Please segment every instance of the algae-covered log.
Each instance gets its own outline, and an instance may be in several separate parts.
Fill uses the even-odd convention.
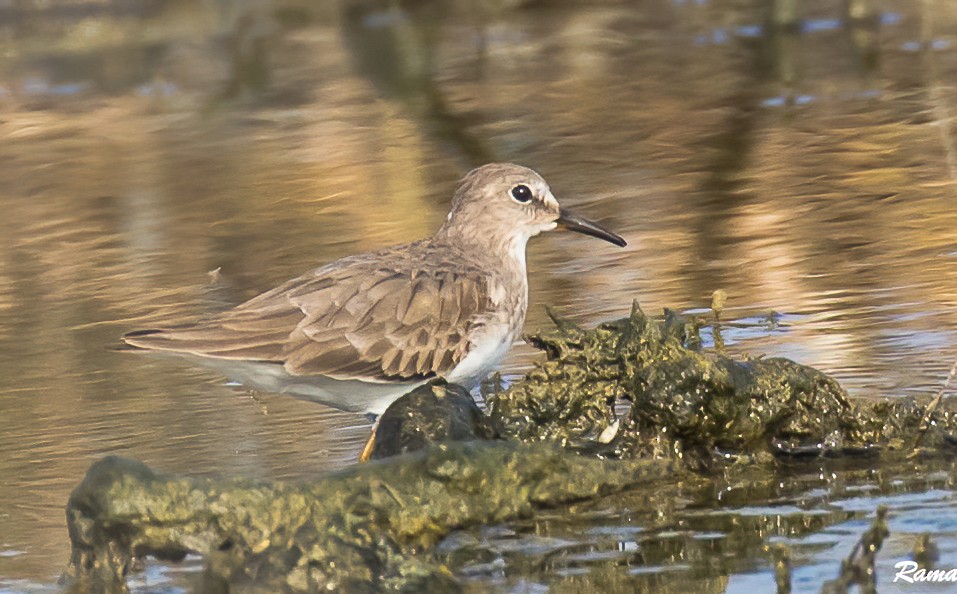
[[[878,447],[900,448],[906,435],[920,423],[922,408],[908,414],[904,405],[852,404],[838,382],[818,370],[781,358],[735,360],[719,353],[701,351],[697,325],[669,311],[660,322],[645,315],[636,304],[628,317],[587,330],[556,320],[557,332],[529,336],[529,342],[544,351],[548,359],[524,379],[504,391],[488,395],[490,415],[502,435],[528,442],[555,440],[579,450],[589,450],[615,457],[667,456],[688,457],[694,465],[708,465],[715,452],[754,455],[870,454]],[[957,427],[953,414],[941,410],[935,417],[937,431]],[[622,402],[628,405],[626,414],[620,415]]]
[[[454,591],[459,587],[448,570],[422,553],[456,527],[502,521],[531,514],[535,508],[596,497],[644,480],[659,482],[672,474],[665,463],[605,462],[578,456],[553,447],[532,447],[501,443],[475,442],[433,447],[427,451],[359,466],[304,484],[254,482],[240,479],[219,481],[159,475],[138,462],[112,457],[96,463],[68,500],[67,516],[73,549],[70,567],[65,578],[75,591],[125,591],[124,579],[136,558],[151,554],[164,559],[181,559],[188,551],[204,555],[207,564],[202,591],[302,592],[307,591]]]

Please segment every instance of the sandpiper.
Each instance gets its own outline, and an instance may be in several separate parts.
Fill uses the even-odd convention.
[[[131,332],[122,337],[126,344],[139,349],[184,355],[215,369],[231,379],[262,391],[289,394],[344,410],[379,415],[397,398],[436,376],[472,389],[498,365],[523,328],[527,307],[526,243],[533,235],[560,227],[600,238],[619,246],[626,246],[624,238],[559,206],[544,179],[531,169],[512,164],[489,164],[470,171],[458,184],[446,222],[432,237],[379,251],[346,257],[315,269],[218,315],[191,325]]]

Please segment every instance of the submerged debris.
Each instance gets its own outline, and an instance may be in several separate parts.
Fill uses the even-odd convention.
[[[791,594],[791,564],[790,553],[786,545],[778,544],[768,546],[767,550],[771,553],[774,564],[774,569],[776,589],[776,594]]]
[[[930,533],[925,532],[918,537],[911,555],[912,559],[921,567],[925,569],[933,569],[939,561],[940,553],[938,546],[933,541]]]
[[[890,535],[887,523],[888,508],[882,505],[877,508],[876,516],[870,528],[863,534],[850,553],[842,562],[840,573],[837,578],[825,583],[822,588],[822,594],[846,594],[852,586],[856,585],[860,587],[861,594],[877,594],[877,581],[875,569],[876,556],[884,541]]]

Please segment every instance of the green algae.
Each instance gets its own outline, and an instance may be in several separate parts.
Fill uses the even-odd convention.
[[[162,476],[134,461],[111,457],[95,463],[70,498],[67,514],[73,551],[65,582],[75,591],[126,592],[125,578],[139,558],[149,555],[176,561],[192,551],[203,555],[207,564],[201,587],[202,591],[302,592],[319,590],[370,591],[456,591],[458,586],[449,569],[425,553],[456,527],[527,517],[540,508],[598,497],[643,481],[656,482],[674,475],[666,463],[632,462],[608,463],[552,448],[509,444],[454,443],[379,463],[364,464],[306,484],[256,482],[239,479],[213,480]]]
[[[749,460],[775,457],[854,456],[906,450],[927,409],[910,400],[853,403],[838,382],[818,370],[781,358],[750,358],[742,361],[701,349],[700,321],[686,319],[668,310],[660,321],[649,317],[635,304],[630,316],[586,330],[556,319],[556,331],[529,336],[527,341],[545,352],[546,360],[513,387],[487,395],[490,415],[502,435],[525,442],[557,441],[569,447],[610,457],[671,457],[685,460],[694,468],[707,468],[716,460],[745,455]],[[931,447],[943,448],[952,443],[957,421],[952,411],[933,411]]]

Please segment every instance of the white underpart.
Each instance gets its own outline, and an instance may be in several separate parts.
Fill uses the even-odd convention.
[[[231,380],[260,391],[283,394],[333,407],[342,410],[380,415],[396,399],[426,382],[427,380],[400,382],[368,381],[356,379],[339,379],[318,375],[302,376],[291,374],[281,365],[273,363],[228,360],[203,357],[189,357],[193,360],[213,369]]]
[[[472,340],[472,348],[468,353],[453,369],[446,377],[449,382],[459,384],[469,389],[475,388],[489,373],[499,365],[514,342],[515,336],[520,329],[513,330],[503,323],[489,328],[479,336]]]
[[[449,382],[459,384],[471,389],[477,385],[493,370],[500,364],[521,331],[522,327],[513,327],[504,321],[496,323],[487,323],[477,335],[469,337],[471,347],[467,355],[446,377]],[[526,279],[526,245],[530,236],[539,234],[540,230],[532,228],[531,233],[516,232],[509,243],[507,253],[519,270],[519,278]],[[490,297],[494,306],[510,307],[505,302],[508,290],[502,283],[495,283],[490,289]],[[527,302],[527,284],[522,282],[525,293],[522,297],[522,302]]]
[[[519,268],[521,278],[527,278],[526,265],[526,246],[530,235],[516,233],[512,239],[508,247],[508,252],[509,256]],[[536,231],[532,234],[537,235],[540,231]]]

